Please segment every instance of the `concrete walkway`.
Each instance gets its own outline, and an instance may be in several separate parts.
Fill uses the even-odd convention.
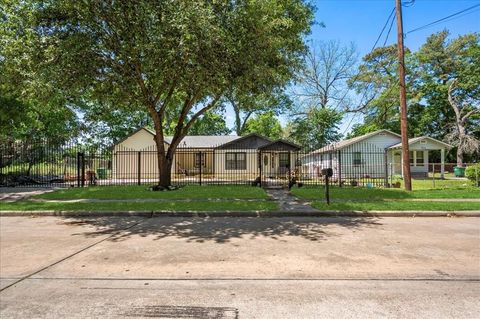
[[[307,212],[305,213],[314,212],[319,212],[319,210],[315,209],[310,206],[310,202],[305,201],[297,198],[292,195],[288,190],[284,189],[277,188],[273,189],[267,188],[266,191],[269,197],[273,200],[278,203],[279,209],[280,211],[284,211],[289,212],[289,211],[302,212]]]
[[[6,188],[0,188],[0,201],[11,202],[22,200],[28,198],[32,196],[39,195],[45,193],[54,191],[54,188],[45,188],[47,187],[35,188],[10,187]]]

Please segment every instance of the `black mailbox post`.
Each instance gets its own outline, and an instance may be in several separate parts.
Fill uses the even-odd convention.
[[[325,168],[327,169],[322,169],[322,175],[325,176],[325,196],[327,204],[328,205],[330,204],[329,185],[329,178],[333,176],[333,169],[331,168]]]

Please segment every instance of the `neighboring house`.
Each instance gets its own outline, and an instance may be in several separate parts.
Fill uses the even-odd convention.
[[[252,180],[258,177],[265,179],[285,177],[288,172],[295,167],[297,156],[300,146],[284,140],[273,141],[257,134],[250,134],[246,136],[186,136],[180,143],[175,153],[172,169],[173,178],[179,179],[197,175],[201,172],[205,179],[226,180]],[[158,163],[155,143],[153,138],[155,133],[147,128],[141,128],[113,146],[113,178],[120,179],[153,179],[158,177]],[[165,137],[165,147],[168,149],[172,137]]]
[[[345,140],[332,144],[310,153],[302,158],[303,169],[303,173],[312,176],[320,174],[321,169],[331,167],[334,172],[334,177],[346,179],[356,177],[384,178],[394,175],[403,175],[401,150],[402,152],[401,136],[393,132],[386,130],[380,130],[365,135]],[[423,136],[409,139],[410,161],[410,166],[413,177],[423,177],[428,176],[429,151],[440,151],[441,161],[440,168],[440,172],[442,179],[444,174],[444,167],[445,151],[452,147],[445,143],[427,136]]]

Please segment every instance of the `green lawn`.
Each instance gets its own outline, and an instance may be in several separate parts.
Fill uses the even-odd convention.
[[[468,201],[472,199],[480,199],[480,188],[471,186],[457,187],[447,184],[450,187],[431,189],[418,187],[418,179],[416,187],[412,192],[407,192],[402,189],[366,188],[358,187],[354,188],[350,187],[331,187],[330,191],[331,205],[326,205],[324,198],[325,195],[323,187],[319,187],[293,188],[291,193],[300,198],[313,201],[312,206],[321,210],[392,210],[396,211],[409,210],[424,210],[428,211],[437,210],[449,211],[458,210],[480,210],[480,202]],[[458,202],[412,201],[408,201],[411,199],[464,199],[464,201]]]
[[[430,179],[423,179],[425,180],[417,179],[413,179],[412,182],[412,187],[414,190],[425,189],[435,189],[458,188],[468,188],[472,186],[471,182],[467,180],[463,180],[443,179],[445,180],[437,179],[434,180]],[[405,187],[402,179],[401,182],[401,187]]]
[[[437,199],[444,198],[463,198],[467,199],[471,198],[476,199],[480,199],[480,188],[469,187],[461,188],[431,189],[418,189],[411,192],[407,192],[401,189],[394,189],[374,188],[370,189],[357,187],[359,188],[345,187],[341,188],[337,187],[330,187],[330,195],[333,200],[358,201],[380,201],[386,199],[390,200],[395,199],[401,200],[404,199],[412,199],[419,198],[424,199],[433,198]],[[309,200],[324,199],[324,187],[308,187],[306,188],[292,188],[291,192],[297,197]]]
[[[183,187],[177,190],[157,192],[149,191],[146,186],[129,185],[131,186],[108,186],[92,187],[64,189],[53,192],[40,195],[34,198],[57,200],[78,199],[267,199],[267,194],[262,188],[249,186],[216,186],[218,185],[199,186],[195,185]]]
[[[279,206],[274,202],[267,200],[268,196],[262,188],[247,186],[187,186],[174,191],[156,192],[149,191],[146,186],[138,186],[109,186],[63,189],[33,197],[33,199],[58,200],[92,199],[99,200],[133,200],[124,202],[97,202],[93,203],[85,202],[74,203],[58,202],[36,202],[27,200],[11,203],[0,203],[0,210],[25,210],[30,211],[39,210],[100,211],[158,211],[162,210],[169,211],[257,211],[276,210]],[[158,202],[142,202],[141,199],[160,199],[165,200]],[[241,201],[249,199],[253,201]]]
[[[269,201],[264,201],[244,202],[240,201],[232,202],[227,201],[217,202],[144,202],[119,202],[97,203],[70,203],[52,202],[42,203],[36,202],[23,201],[11,203],[0,203],[0,210],[17,210],[34,211],[38,210],[71,211],[267,211],[279,209],[275,202]]]

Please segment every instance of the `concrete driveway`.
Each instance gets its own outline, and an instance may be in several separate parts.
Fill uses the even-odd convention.
[[[216,318],[287,318],[352,317],[471,318],[480,312],[480,219],[474,218],[179,218],[96,218],[86,219],[43,217],[2,217],[0,221],[0,273],[2,288],[0,295],[0,318],[93,318],[97,317]]]

